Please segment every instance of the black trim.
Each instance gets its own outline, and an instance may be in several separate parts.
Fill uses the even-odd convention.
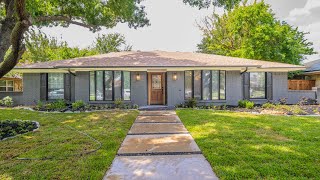
[[[210,95],[209,100],[212,100],[212,101],[216,100],[226,100],[227,93],[226,92],[226,77],[227,71],[223,70],[207,70],[210,71]],[[213,100],[212,95],[212,71],[217,71],[218,73],[218,99],[215,99]],[[224,91],[225,97],[223,98],[221,98],[221,91],[220,93],[221,85],[221,74],[219,74],[223,71],[224,73]],[[200,92],[201,97],[200,101],[203,101],[203,70],[198,70],[196,71],[201,71],[201,79]],[[192,81],[192,90],[191,88],[192,94],[192,98],[194,98],[194,70],[187,70],[190,71],[191,71]],[[185,85],[186,77],[185,79],[186,73],[187,71],[184,71],[184,99],[187,100],[188,98],[186,97],[185,90],[186,89]],[[206,99],[205,101],[207,101]]]
[[[114,88],[115,82],[114,84],[115,78],[115,71],[111,71],[108,70],[104,71],[102,71],[103,81],[103,99],[101,100],[97,100],[97,91],[96,93],[97,87],[97,71],[89,71],[89,101],[92,102],[99,102],[114,101],[115,99],[115,86]],[[106,84],[105,83],[105,77],[106,71],[110,72],[112,72],[112,99],[106,99],[106,95],[105,88]],[[128,100],[124,100],[124,71],[119,71],[121,76],[121,85],[120,90],[121,88],[120,96],[121,100],[126,101],[131,101],[132,83],[131,78],[131,72],[129,71],[130,90],[130,99]],[[91,91],[91,73],[94,73],[94,87],[95,99],[93,100],[90,99]]]
[[[66,73],[45,73],[46,77],[46,95],[45,100],[48,101],[62,100],[66,100],[65,97],[65,90],[66,92],[65,83],[65,79]],[[49,81],[48,83],[49,79],[48,77],[49,75],[50,74],[62,74],[63,76],[63,80],[61,81],[63,81],[64,97],[63,99],[49,99],[49,94],[48,94],[49,92],[48,87]],[[70,82],[70,99],[71,97],[71,80]]]
[[[257,100],[261,99],[259,100],[266,100],[267,98],[267,72],[264,72],[265,76],[265,89],[264,87],[265,94],[264,98],[252,98],[251,95],[250,89],[251,79],[251,75],[250,74],[253,73],[260,73],[258,72],[249,72],[249,81],[248,87],[249,91],[249,99]]]
[[[168,103],[167,104],[168,100],[167,98],[168,98],[167,94],[168,90],[167,81],[168,81],[167,77],[168,79],[167,72],[165,72],[165,100],[164,104],[167,105]]]

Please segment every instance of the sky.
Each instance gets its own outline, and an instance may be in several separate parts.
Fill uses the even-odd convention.
[[[157,50],[169,51],[192,52],[197,51],[197,45],[201,42],[202,34],[197,25],[207,16],[211,15],[214,7],[199,10],[184,4],[182,0],[146,0],[142,2],[146,7],[147,16],[151,23],[150,26],[137,29],[131,29],[125,24],[118,24],[114,29],[103,29],[99,32],[93,33],[85,28],[73,25],[67,28],[58,27],[50,28],[43,28],[43,31],[50,36],[60,37],[67,42],[71,46],[77,46],[83,48],[90,46],[98,35],[117,32],[124,35],[128,44],[132,45],[134,50],[148,51]],[[309,41],[313,42],[315,51],[320,53],[320,0],[264,0],[269,3],[275,14],[278,19],[283,20],[294,26],[298,27],[300,31],[311,32],[306,36]],[[320,59],[320,54],[308,56],[305,62]],[[222,8],[215,8],[216,12],[223,13]]]

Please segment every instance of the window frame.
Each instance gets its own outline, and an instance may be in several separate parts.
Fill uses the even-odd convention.
[[[226,100],[227,95],[226,84],[227,80],[226,79],[227,71],[225,70],[205,70],[206,71],[210,71],[210,86],[209,88],[210,96],[209,100],[204,100],[203,97],[203,72],[204,70],[201,70],[201,99],[198,101],[217,101]],[[217,71],[218,73],[218,99],[212,99],[212,71]],[[185,71],[184,72],[184,99],[187,100],[191,97],[186,97],[185,91],[186,89],[186,72],[189,71],[191,71],[191,81],[192,93],[191,98],[194,98],[194,70],[189,70]],[[220,93],[221,85],[221,71],[224,71],[224,87],[225,97],[223,98],[221,98],[221,91]]]
[[[5,86],[0,86],[0,87],[5,88],[5,91],[0,91],[1,92],[15,92],[14,84],[14,80],[0,80],[1,81],[5,81]],[[12,82],[12,86],[8,86],[9,82],[8,84],[9,81]],[[9,91],[8,88],[12,88],[12,91]]]
[[[258,100],[260,99],[263,100],[267,99],[267,72],[249,72],[249,99]],[[264,76],[265,81],[264,90],[264,98],[253,98],[252,99],[250,90],[251,88],[251,73],[264,73],[265,78]]]
[[[47,73],[46,78],[46,96],[47,94],[46,99],[48,101],[63,100],[65,99],[65,74],[63,73]],[[49,74],[62,74],[63,80],[62,79],[63,84],[64,96],[63,98],[56,98],[52,99],[54,98],[49,98]]]
[[[103,96],[102,100],[97,100],[97,92],[96,94],[97,86],[97,78],[96,73],[98,71],[89,71],[89,102],[110,102],[115,101],[115,71],[113,70],[102,70],[103,74],[102,73],[103,85]],[[121,88],[120,97],[121,95],[121,100],[126,101],[131,101],[132,84],[131,81],[131,71],[124,71],[118,70],[120,73],[121,77],[120,82],[121,80],[120,90]],[[112,99],[110,99],[106,100],[105,91],[106,86],[105,81],[106,80],[105,77],[106,71],[108,71],[112,72]],[[130,97],[129,99],[125,100],[124,99],[124,72],[128,72],[129,73]],[[94,89],[95,95],[94,93],[95,99],[93,100],[90,99],[91,91],[90,84],[91,86],[91,81],[90,74],[93,73],[94,73]]]

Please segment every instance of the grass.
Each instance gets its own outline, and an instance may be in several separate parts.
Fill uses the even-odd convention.
[[[222,179],[320,179],[320,117],[283,116],[257,115],[246,113],[240,113],[223,111],[201,110],[182,109],[177,111],[179,116],[195,140],[205,156],[210,163],[218,177]]]
[[[11,119],[33,120],[40,122],[40,129],[35,132],[30,132],[8,140],[0,141],[0,179],[101,179],[111,164],[116,153],[138,113],[138,111],[111,111],[87,113],[70,114],[66,113],[43,113],[21,110],[0,109],[0,120]],[[89,154],[86,153],[99,147],[99,144],[88,137],[75,130],[86,133],[102,143],[102,147],[96,152]],[[54,158],[51,160],[17,160],[22,157],[37,158],[46,158],[44,157]]]

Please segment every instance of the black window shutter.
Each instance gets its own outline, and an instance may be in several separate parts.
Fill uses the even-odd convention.
[[[64,99],[67,101],[71,101],[71,74],[66,74],[68,73],[64,74]]]
[[[247,73],[243,73],[243,98],[246,99],[250,99],[250,92],[249,88],[250,82],[250,74],[246,72]]]
[[[48,74],[46,73],[41,73],[40,76],[40,100],[42,101],[46,101],[47,99],[47,94],[48,96],[47,92],[48,84],[47,82],[48,78]]]
[[[273,98],[273,89],[272,80],[273,82],[272,74],[273,73],[270,72],[266,73],[267,78],[266,79],[266,88],[267,98],[268,100],[272,100]]]

